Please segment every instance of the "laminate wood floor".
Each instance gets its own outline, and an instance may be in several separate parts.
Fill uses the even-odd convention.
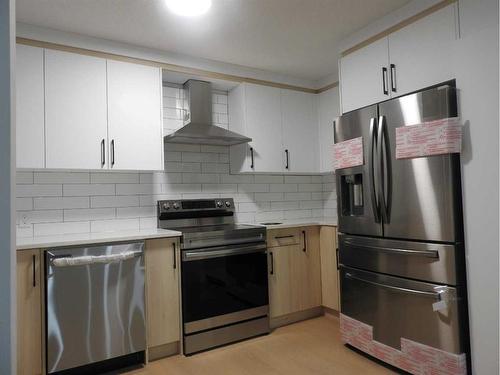
[[[339,322],[338,317],[327,315],[276,329],[269,335],[248,340],[188,357],[178,355],[155,361],[142,368],[126,372],[127,375],[273,375],[302,375],[306,374],[323,375],[350,375],[393,374],[395,373],[360,354],[342,345],[340,341]]]

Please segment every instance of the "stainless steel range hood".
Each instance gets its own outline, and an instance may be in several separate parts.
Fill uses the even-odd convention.
[[[250,142],[252,139],[247,137],[214,125],[212,125],[212,94],[211,83],[197,80],[188,80],[184,85],[187,99],[185,105],[188,114],[184,122],[184,126],[173,133],[164,137],[164,143],[171,143],[198,144],[215,145],[233,145]]]

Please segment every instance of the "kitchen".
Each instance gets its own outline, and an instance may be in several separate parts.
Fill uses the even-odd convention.
[[[13,59],[2,74],[2,97],[10,126],[2,126],[2,148],[5,152],[0,193],[5,214],[0,255],[1,294],[0,327],[0,371],[7,374],[97,373],[119,368],[132,373],[394,373],[498,373],[498,2],[459,0],[348,2],[285,2],[157,1],[148,4],[87,2],[78,4],[21,0],[7,2],[1,13],[3,25],[9,25],[2,40]],[[447,143],[429,144],[425,149],[411,142],[435,128]]]

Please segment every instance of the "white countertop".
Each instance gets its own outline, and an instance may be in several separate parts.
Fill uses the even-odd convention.
[[[182,233],[177,231],[153,228],[155,229],[122,231],[95,233],[73,234],[53,235],[45,236],[23,237],[17,238],[16,250],[37,249],[92,244],[127,241],[131,241],[157,238],[180,237]]]
[[[50,248],[105,243],[141,240],[158,238],[179,237],[183,232],[177,231],[153,228],[154,229],[137,230],[106,232],[99,233],[67,234],[29,237],[18,237],[16,246],[17,250]],[[280,224],[272,225],[265,225],[267,229],[278,229],[321,225],[330,226],[337,226],[337,220],[334,218],[325,218],[314,218],[283,220]]]
[[[278,229],[299,227],[314,226],[322,225],[323,226],[337,226],[337,218],[321,217],[319,218],[308,218],[285,220],[276,220],[281,224],[271,225],[263,225],[268,229]],[[262,224],[261,222],[257,224]]]

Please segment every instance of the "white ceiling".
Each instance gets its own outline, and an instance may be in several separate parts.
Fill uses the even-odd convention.
[[[196,18],[179,17],[170,13],[163,0],[16,0],[17,21],[25,23],[122,42],[265,70],[312,80],[317,80],[337,72],[338,45],[341,40],[376,19],[406,4],[409,0],[213,0],[213,6],[206,15]]]

